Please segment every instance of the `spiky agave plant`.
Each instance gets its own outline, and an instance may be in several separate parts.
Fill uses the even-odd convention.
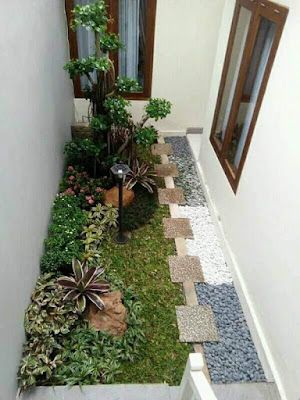
[[[148,190],[148,192],[153,193],[153,189],[156,185],[156,183],[153,178],[153,177],[157,176],[155,172],[150,170],[150,166],[145,163],[140,164],[138,160],[139,159],[136,159],[133,165],[131,170],[128,174],[128,180],[126,186],[128,190],[132,189],[136,184],[139,184]]]
[[[77,310],[82,313],[86,309],[87,300],[90,300],[95,306],[101,310],[106,306],[101,298],[101,294],[109,292],[110,288],[109,283],[101,279],[101,276],[104,272],[104,268],[99,266],[95,267],[89,267],[76,259],[73,259],[72,266],[74,277],[65,276],[58,278],[58,284],[62,287],[65,292],[64,300],[76,301]]]

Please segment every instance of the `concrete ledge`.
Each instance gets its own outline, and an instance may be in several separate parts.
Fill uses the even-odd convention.
[[[168,385],[164,384],[116,384],[110,385],[105,385],[77,386],[69,387],[65,386],[43,387],[38,387],[23,394],[20,398],[22,400],[101,400],[99,399],[108,400],[170,400],[170,389]]]

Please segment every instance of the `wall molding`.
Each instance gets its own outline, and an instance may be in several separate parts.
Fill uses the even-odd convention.
[[[180,130],[161,130],[160,128],[159,133],[160,135],[164,137],[170,137],[174,136],[178,137],[181,136],[186,136],[186,131]]]
[[[203,134],[203,127],[189,127],[186,129],[186,133],[187,135],[190,134]]]

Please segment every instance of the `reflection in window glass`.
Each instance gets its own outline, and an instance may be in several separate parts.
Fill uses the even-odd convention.
[[[83,27],[79,26],[76,30],[77,41],[78,49],[78,55],[79,59],[87,57],[95,53],[95,37],[94,32]],[[81,89],[85,89],[89,84],[87,77],[81,75],[80,79],[81,83]],[[93,0],[75,0],[74,3],[75,5],[79,5],[81,6],[89,4],[93,2]],[[94,80],[97,77],[93,76]]]
[[[243,94],[239,108],[237,118],[228,151],[227,158],[233,166],[237,168],[241,159],[242,154],[247,137],[259,93],[267,64],[272,46],[276,29],[275,23],[264,18],[262,18],[260,24],[259,29],[247,74],[243,90]]]
[[[146,48],[146,22],[147,0],[119,0],[119,32],[121,41],[125,46],[125,48],[119,51],[119,75],[122,77],[128,77],[137,80],[143,88],[144,82],[144,72]]]
[[[242,58],[247,36],[251,18],[251,11],[243,7],[241,7],[239,14],[231,56],[227,75],[220,108],[216,124],[215,135],[220,141],[223,141],[227,125],[235,90]]]
[[[125,47],[119,51],[119,76],[131,78],[137,80],[142,88],[144,84],[144,72],[146,48],[146,27],[147,5],[148,0],[119,0],[119,19],[118,21],[120,38]],[[77,38],[79,58],[87,57],[95,52],[95,37],[93,32],[89,31],[82,27],[78,27],[76,32]],[[95,0],[75,0],[75,5],[87,5]],[[89,83],[86,77],[81,77],[81,87],[84,89]]]

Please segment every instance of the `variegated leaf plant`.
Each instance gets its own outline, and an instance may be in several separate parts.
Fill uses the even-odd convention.
[[[87,301],[91,301],[95,306],[101,310],[106,306],[101,298],[102,294],[109,292],[110,288],[109,283],[101,279],[101,275],[104,273],[104,269],[100,266],[94,267],[90,267],[73,258],[72,265],[74,276],[71,277],[65,276],[58,278],[58,283],[63,289],[65,293],[64,300],[67,301],[76,301],[77,310],[81,313],[86,309]]]
[[[157,176],[155,172],[150,170],[150,166],[145,163],[140,164],[138,160],[139,159],[136,159],[133,165],[131,170],[128,174],[128,180],[126,186],[127,189],[130,190],[137,184],[139,184],[148,190],[148,192],[153,193],[153,189],[156,185],[156,183],[154,179],[152,179],[156,176]]]

